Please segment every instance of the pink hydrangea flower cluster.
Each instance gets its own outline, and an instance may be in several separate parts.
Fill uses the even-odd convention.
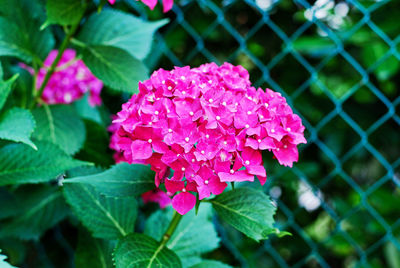
[[[306,143],[303,133],[305,129],[299,116],[294,113],[280,93],[268,89],[264,90],[252,88],[248,72],[241,66],[236,66],[226,63],[221,66],[211,63],[196,68],[184,67],[168,71],[161,69],[153,73],[150,79],[139,84],[139,93],[123,104],[122,109],[114,119],[110,130],[113,132],[110,147],[117,151],[115,156],[117,161],[148,164],[156,172],[155,183],[157,187],[164,183],[168,196],[172,197],[172,205],[178,213],[185,214],[196,205],[196,193],[199,200],[222,193],[227,186],[227,182],[254,181],[255,175],[263,185],[267,176],[263,163],[261,150],[270,150],[281,165],[290,166],[298,159],[297,144]],[[157,196],[163,196],[158,191]],[[158,199],[152,195],[153,200]]]
[[[76,52],[72,49],[66,49],[57,65],[56,70],[52,75],[45,88],[42,95],[42,100],[48,104],[69,104],[82,97],[87,92],[89,92],[89,102],[92,106],[101,105],[100,93],[104,84],[93,75],[83,62],[82,60],[76,58]],[[44,62],[44,67],[39,70],[36,86],[38,90],[43,82],[45,75],[58,54],[57,50],[52,50]],[[34,72],[31,69],[30,72]]]

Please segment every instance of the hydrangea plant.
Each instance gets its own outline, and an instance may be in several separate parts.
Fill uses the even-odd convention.
[[[225,63],[220,66],[209,62],[198,67],[176,67],[170,71],[159,69],[149,77],[145,59],[149,54],[155,31],[166,24],[167,20],[149,22],[117,9],[127,7],[117,1],[59,0],[38,1],[16,0],[0,11],[0,54],[2,62],[0,88],[0,223],[0,243],[13,265],[36,266],[25,254],[16,255],[10,239],[19,238],[28,249],[30,240],[42,241],[47,231],[72,234],[75,267],[230,267],[218,261],[205,259],[203,255],[219,248],[221,242],[214,224],[220,219],[256,241],[283,234],[274,224],[275,207],[263,190],[246,185],[257,177],[262,186],[268,180],[261,151],[270,151],[263,156],[276,158],[279,164],[291,167],[298,159],[297,144],[306,143],[301,118],[294,113],[281,94],[272,90],[252,87],[248,73],[243,67]],[[170,10],[174,1],[164,0],[163,12]],[[120,106],[123,98],[125,103],[111,121],[111,111]],[[153,10],[158,1],[143,1]],[[160,208],[152,206],[151,202],[157,202]],[[5,262],[2,254],[0,264]]]

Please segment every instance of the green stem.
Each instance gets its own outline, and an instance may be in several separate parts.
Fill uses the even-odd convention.
[[[171,237],[177,227],[179,223],[182,218],[182,215],[181,215],[175,211],[172,219],[168,228],[164,234],[160,242],[160,246],[163,247],[168,241]]]
[[[47,84],[53,73],[55,72],[57,65],[61,58],[71,39],[75,33],[78,28],[79,25],[82,18],[81,18],[77,24],[73,25],[66,35],[58,50],[57,56],[51,65],[45,76],[43,81],[39,89],[40,90],[36,90],[36,86],[33,94],[34,98],[30,108],[32,109],[39,100],[40,99]]]

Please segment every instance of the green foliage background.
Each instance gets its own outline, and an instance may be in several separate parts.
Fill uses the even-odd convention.
[[[172,22],[163,28],[154,49],[158,54],[147,59],[154,68],[161,67],[168,69],[175,65],[197,66],[205,62],[214,61],[218,63],[229,62],[242,65],[249,70],[251,80],[258,86],[271,88],[284,94],[304,120],[308,144],[301,147],[299,162],[292,169],[279,167],[267,152],[265,157],[268,180],[264,188],[278,204],[276,220],[281,229],[291,232],[293,236],[272,239],[262,242],[262,246],[230,229],[221,236],[225,250],[218,255],[228,262],[234,259],[237,266],[246,267],[399,267],[400,263],[400,97],[400,30],[397,18],[400,14],[400,1],[299,1],[286,0],[264,1],[270,4],[265,11],[255,4],[262,1],[204,1],[180,1],[168,15]],[[320,204],[315,210],[307,211],[299,201],[301,194],[306,197],[313,193]],[[340,3],[346,3],[349,9],[338,27],[334,22],[340,12],[335,7]],[[306,19],[307,10],[318,10],[317,6],[327,11],[323,17]],[[138,10],[139,14],[152,19],[161,18],[162,12],[143,12]]]

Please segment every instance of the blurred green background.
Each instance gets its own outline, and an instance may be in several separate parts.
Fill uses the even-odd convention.
[[[263,189],[273,197],[278,207],[277,227],[294,235],[281,238],[273,238],[260,244],[253,242],[228,226],[224,226],[229,231],[221,233],[223,240],[223,249],[213,253],[213,256],[233,265],[247,267],[400,267],[400,119],[399,115],[400,107],[400,1],[341,1],[321,0],[315,1],[267,0],[245,1],[176,1],[172,12],[164,14],[158,6],[154,13],[126,1],[127,9],[150,19],[157,19],[167,16],[171,21],[158,35],[151,57],[146,60],[153,69],[187,65],[194,67],[206,62],[242,64],[248,70],[255,86],[268,87],[280,92],[287,97],[288,101],[301,116],[306,127],[307,145],[300,146],[300,160],[292,169],[280,167],[269,152],[264,155],[269,180]]]

